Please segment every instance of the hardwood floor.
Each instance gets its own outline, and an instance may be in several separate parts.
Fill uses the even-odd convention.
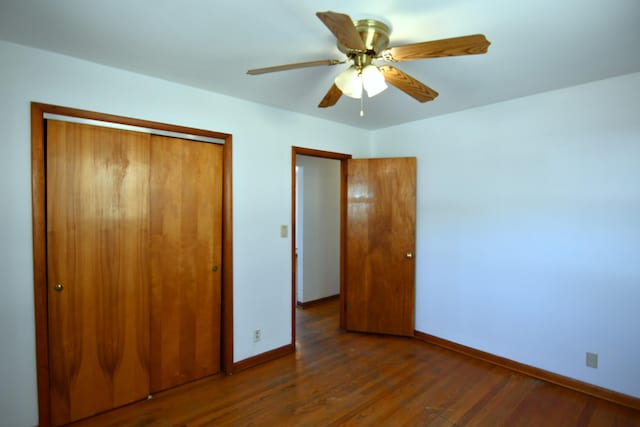
[[[615,426],[640,426],[640,412],[541,381],[413,339],[346,333],[338,329],[338,306],[336,300],[297,311],[297,353],[229,376],[214,376],[155,395],[153,399],[138,403],[74,424],[74,426],[279,426]]]

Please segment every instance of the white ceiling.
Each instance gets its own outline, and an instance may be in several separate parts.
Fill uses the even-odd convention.
[[[376,129],[596,80],[640,71],[640,1],[636,0],[350,0],[283,0],[277,1],[241,0],[118,0],[98,1],[76,0],[0,0],[0,39],[56,52],[296,112],[367,129]],[[343,96],[335,107],[320,110],[317,105],[345,65],[299,69],[255,76],[246,75],[247,69],[322,59],[343,59],[330,32],[314,14],[326,10],[348,13],[353,19],[380,18],[392,27],[390,46],[478,33],[483,33],[492,43],[487,54],[403,62],[395,65],[439,92],[435,101],[422,104],[393,87],[374,98],[365,100],[365,117],[359,117],[359,101]]]

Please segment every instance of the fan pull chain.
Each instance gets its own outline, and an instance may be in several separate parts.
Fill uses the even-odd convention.
[[[361,101],[360,104],[360,117],[364,117],[364,99],[365,97],[364,84],[362,80],[363,79],[360,79],[362,87],[361,95],[360,100]]]

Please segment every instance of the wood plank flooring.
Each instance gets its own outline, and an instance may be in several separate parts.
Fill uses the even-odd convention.
[[[541,381],[413,339],[346,333],[338,329],[338,306],[335,300],[297,311],[297,353],[229,376],[214,376],[157,394],[153,399],[134,404],[76,423],[75,427],[211,426],[490,426],[640,426],[640,412]]]

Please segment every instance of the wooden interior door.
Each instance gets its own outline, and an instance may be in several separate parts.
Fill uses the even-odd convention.
[[[46,159],[47,270],[51,420],[53,425],[60,425],[146,397],[149,392],[148,276],[149,186],[149,135],[134,132],[49,120],[47,124]]]
[[[414,332],[415,288],[415,257],[416,158],[386,158],[382,159],[347,159],[347,199],[345,276],[345,329],[355,331],[412,336]]]
[[[222,145],[165,137],[153,136],[151,146],[151,275],[152,281],[151,304],[151,390],[154,392],[218,372],[220,367],[222,204]]]

